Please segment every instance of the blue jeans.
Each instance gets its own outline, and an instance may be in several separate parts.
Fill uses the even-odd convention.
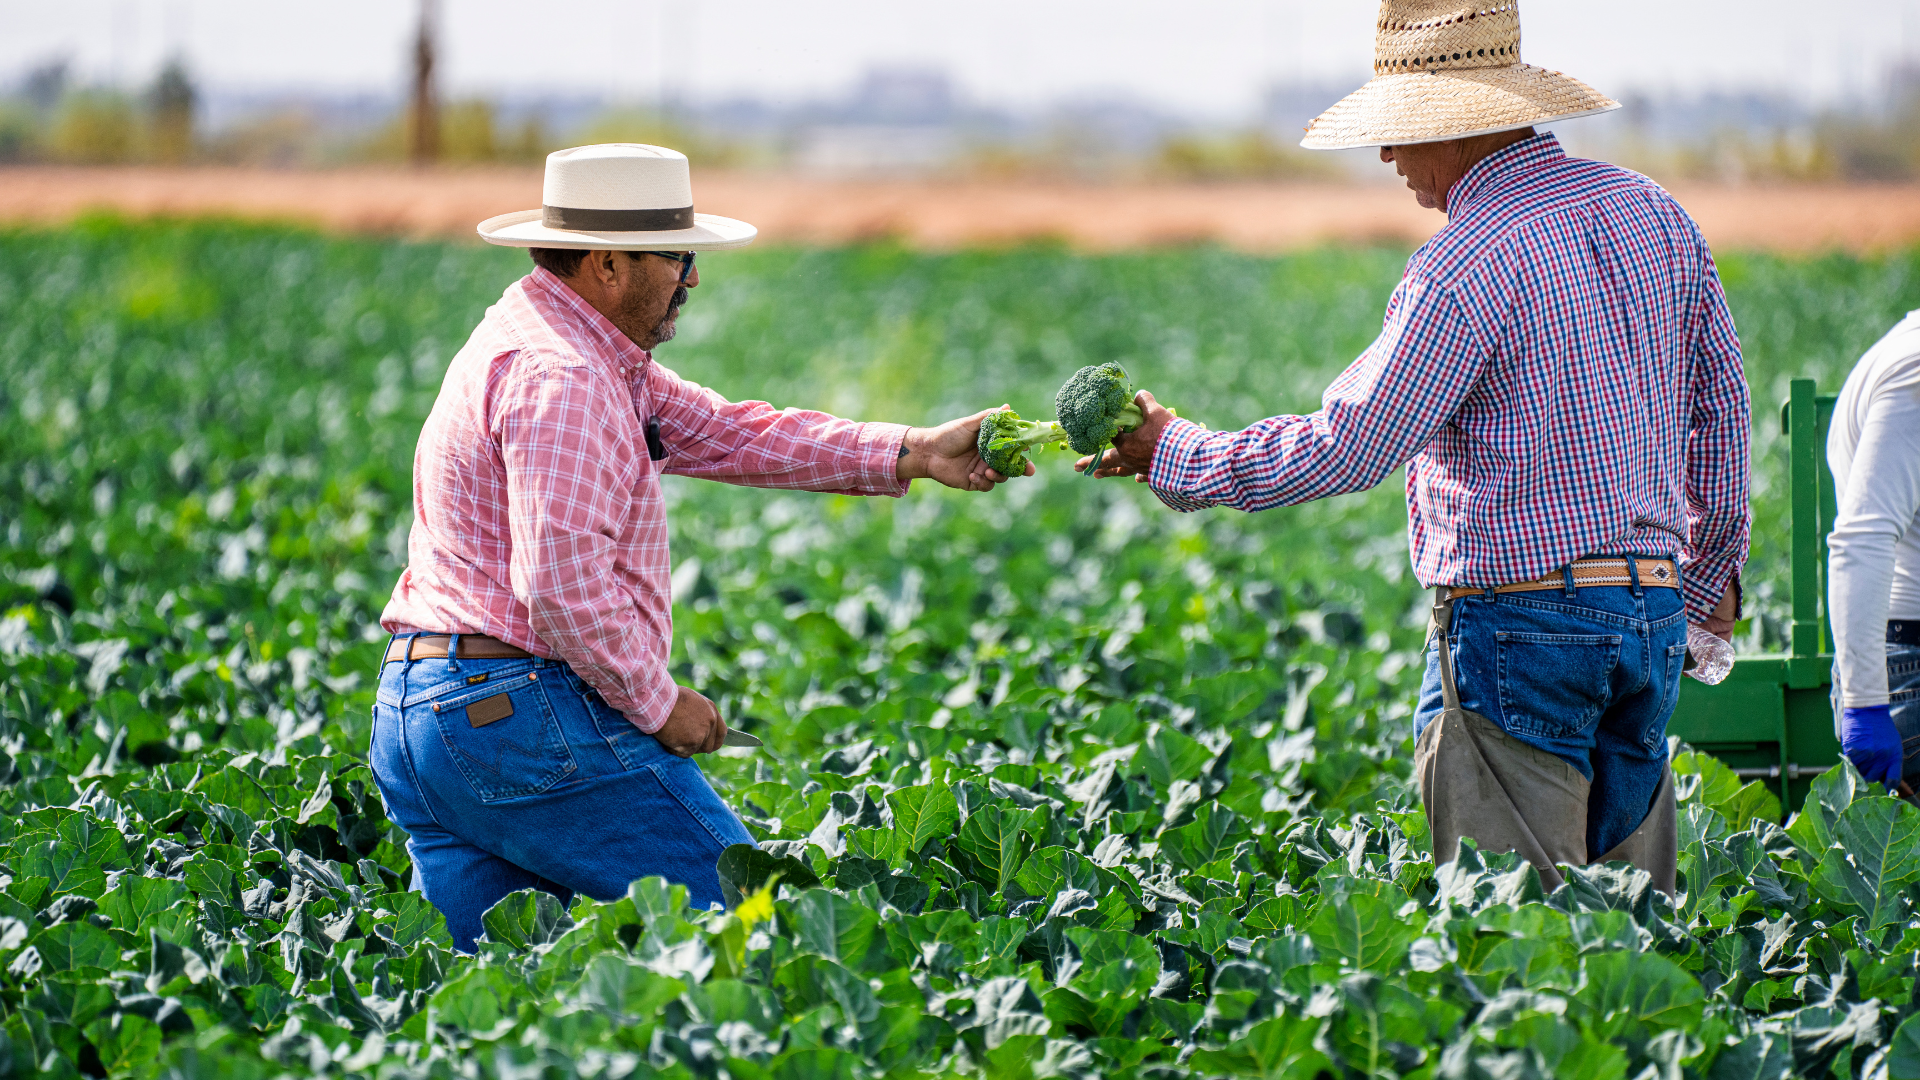
[[[676,757],[608,705],[563,663],[532,658],[476,659],[395,661],[384,665],[376,697],[369,760],[391,820],[407,832],[417,885],[442,913],[458,950],[472,951],[484,911],[515,890],[535,886],[569,901],[575,891],[606,901],[624,896],[631,880],[653,874],[687,886],[692,904],[701,908],[722,900],[715,864],[725,846],[754,841],[691,760]]]
[[[1687,651],[1683,599],[1678,589],[1588,585],[1569,593],[1557,590],[1473,596],[1454,601],[1449,641],[1462,707],[1485,715],[1513,738],[1560,756],[1591,781],[1586,842],[1590,859],[1610,851],[1638,829],[1660,787],[1667,764],[1666,727],[1674,707]],[[1416,736],[1444,710],[1436,650],[1431,647],[1415,719]]]
[[[1891,718],[1903,741],[1903,776],[1909,784],[1920,784],[1920,646],[1896,644],[1889,641],[1886,650]]]

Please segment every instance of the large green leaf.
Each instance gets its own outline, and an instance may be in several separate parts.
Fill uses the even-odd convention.
[[[1791,1049],[1791,1040],[1783,1033],[1760,1032],[1746,1036],[1733,1046],[1721,1050],[1707,1075],[1707,1080],[1790,1080],[1794,1075],[1794,1061]],[[1890,1058],[1890,1077],[1904,1077]],[[1920,1070],[1904,1075],[1920,1079]],[[1900,1053],[1896,1036],[1894,1054]]]
[[[1420,926],[1399,919],[1392,900],[1356,892],[1334,902],[1323,903],[1308,930],[1314,946],[1323,953],[1343,958],[1354,969],[1379,973],[1394,971],[1412,943],[1420,934]]]
[[[1888,1074],[1891,1080],[1920,1080],[1920,1013],[1906,1018],[1893,1033],[1887,1062]]]
[[[1698,981],[1674,963],[1659,954],[1613,951],[1587,956],[1583,962],[1585,983],[1574,996],[1591,1031],[1603,1038],[1624,1037],[1641,1041],[1659,1031],[1691,1027],[1701,1019],[1705,994]]]
[[[1186,825],[1163,832],[1159,837],[1160,851],[1177,866],[1190,870],[1206,865],[1230,850],[1235,842],[1246,833],[1245,823],[1232,809],[1218,803],[1208,802],[1198,807],[1193,820]]]
[[[834,893],[818,890],[804,893],[790,904],[787,916],[795,947],[857,967],[864,962],[875,940],[879,922],[877,913]]]
[[[880,1004],[867,980],[825,956],[800,955],[781,966],[774,976],[774,984],[785,994],[794,998],[803,1009],[829,1003],[837,1004],[845,1021],[855,1025],[871,1022],[879,1016]]]
[[[423,896],[416,893],[401,892],[384,894],[378,900],[379,908],[373,921],[375,925],[386,927],[396,947],[407,951],[420,941],[432,941],[443,947],[450,947],[452,943],[443,915]]]
[[[1024,832],[1038,811],[991,804],[967,816],[955,844],[981,871],[990,889],[997,892],[1019,871],[1033,845]]]
[[[529,888],[516,891],[498,901],[481,916],[486,940],[507,945],[518,951],[526,951],[557,941],[574,923],[559,898],[543,890]]]
[[[1811,781],[1808,796],[1788,827],[1788,832],[1798,846],[1801,861],[1811,870],[1814,864],[1833,843],[1833,830],[1839,818],[1855,799],[1869,793],[1869,787],[1850,763],[1843,761]]]
[[[119,1012],[109,1017],[102,1017],[85,1026],[88,1040],[97,1052],[101,1068],[110,1076],[132,1075],[158,1058],[162,1040],[161,1028],[146,1017],[131,1012]]]
[[[1152,992],[1162,970],[1159,954],[1147,939],[1128,933],[1071,926],[1065,932],[1078,954],[1078,962],[1064,987],[1049,992],[1044,999],[1046,1016],[1065,1024],[1087,1028],[1105,1037],[1122,1034],[1122,1022]]]
[[[1052,1026],[1045,1013],[1043,1004],[1026,979],[1014,976],[1005,976],[987,980],[971,990],[972,1011],[970,1015],[956,1026],[977,1034],[986,1049],[993,1049],[1022,1036],[1044,1036]]]
[[[48,971],[59,972],[82,967],[113,968],[119,961],[121,950],[114,938],[106,931],[83,921],[62,923],[45,929],[31,939],[31,944],[39,953]]]
[[[111,919],[116,928],[131,931],[141,928],[152,915],[172,910],[189,896],[186,885],[173,879],[122,875],[117,884],[99,898],[99,912]]]
[[[686,988],[686,982],[662,976],[619,955],[599,955],[590,961],[571,992],[572,999],[582,1006],[596,1011],[623,1025],[653,1017],[663,1005],[680,995]]]
[[[722,851],[716,867],[725,901],[729,908],[738,907],[744,897],[758,892],[775,879],[798,889],[810,888],[819,885],[820,879],[806,863],[790,856],[776,856],[751,844],[734,844]]]
[[[239,885],[244,879],[246,863],[245,852],[233,845],[221,844],[210,844],[192,854],[183,868],[186,887],[202,899],[227,906],[239,905]]]
[[[931,841],[950,837],[960,817],[957,800],[946,784],[932,784],[898,789],[888,794],[886,800],[893,813],[893,841],[889,859],[895,866],[904,865]]]
[[[1333,1071],[1333,1066],[1316,1045],[1326,1025],[1326,1019],[1280,1016],[1254,1025],[1242,1036],[1223,1049],[1202,1050],[1194,1054],[1190,1063],[1196,1068],[1239,1076],[1267,1077],[1316,1076]]]
[[[46,877],[53,892],[98,897],[106,888],[105,872],[129,868],[132,864],[125,839],[115,827],[97,821],[87,814],[71,814],[60,821],[56,829],[47,834],[28,834],[15,839],[14,870],[22,876]]]
[[[447,1025],[459,1031],[481,1033],[493,1031],[504,1018],[514,1015],[521,1000],[531,995],[531,988],[497,967],[468,966],[440,985],[430,999],[430,1010],[435,1023]]]
[[[1027,894],[1050,901],[1061,892],[1070,889],[1082,890],[1095,898],[1106,890],[1100,868],[1075,852],[1058,846],[1037,849],[1025,861],[1012,882]]]
[[[1816,891],[1824,898],[1868,919],[1870,928],[1876,929],[1902,919],[1912,907],[1904,886],[1920,878],[1920,811],[1904,801],[1884,796],[1868,796],[1851,803],[1832,824],[1832,845],[1820,855],[1813,881]]]
[[[1779,821],[1781,804],[1764,783],[1758,780],[1743,782],[1731,768],[1710,754],[1686,752],[1675,756],[1671,764],[1682,803],[1691,803],[1717,811],[1730,825],[1732,831],[1745,830],[1754,819]]]
[[[1164,795],[1175,781],[1196,779],[1213,755],[1204,745],[1174,729],[1157,725],[1150,732],[1133,764],[1143,768],[1159,792]]]

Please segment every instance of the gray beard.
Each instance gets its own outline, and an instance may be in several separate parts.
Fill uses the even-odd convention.
[[[658,344],[662,344],[672,339],[678,331],[675,322],[678,311],[687,299],[688,291],[685,286],[679,286],[676,291],[663,318],[654,328],[651,335]]]

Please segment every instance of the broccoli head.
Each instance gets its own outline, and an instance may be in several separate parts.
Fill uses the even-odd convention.
[[[1094,456],[1096,462],[1088,467],[1089,474],[1097,464],[1100,455],[1118,433],[1139,427],[1145,420],[1133,399],[1133,391],[1126,371],[1115,362],[1081,368],[1063,384],[1056,397],[1056,414],[1073,451]]]
[[[981,424],[977,445],[983,459],[989,467],[1008,477],[1025,476],[1028,451],[1050,443],[1059,443],[1067,438],[1059,423],[1021,420],[1011,409],[988,414]]]

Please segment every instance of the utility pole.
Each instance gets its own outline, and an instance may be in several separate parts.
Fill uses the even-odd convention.
[[[439,158],[440,144],[436,97],[434,92],[433,71],[435,60],[435,0],[421,0],[419,25],[413,52],[414,72],[412,99],[409,117],[410,141],[410,159],[415,166],[431,165]]]

